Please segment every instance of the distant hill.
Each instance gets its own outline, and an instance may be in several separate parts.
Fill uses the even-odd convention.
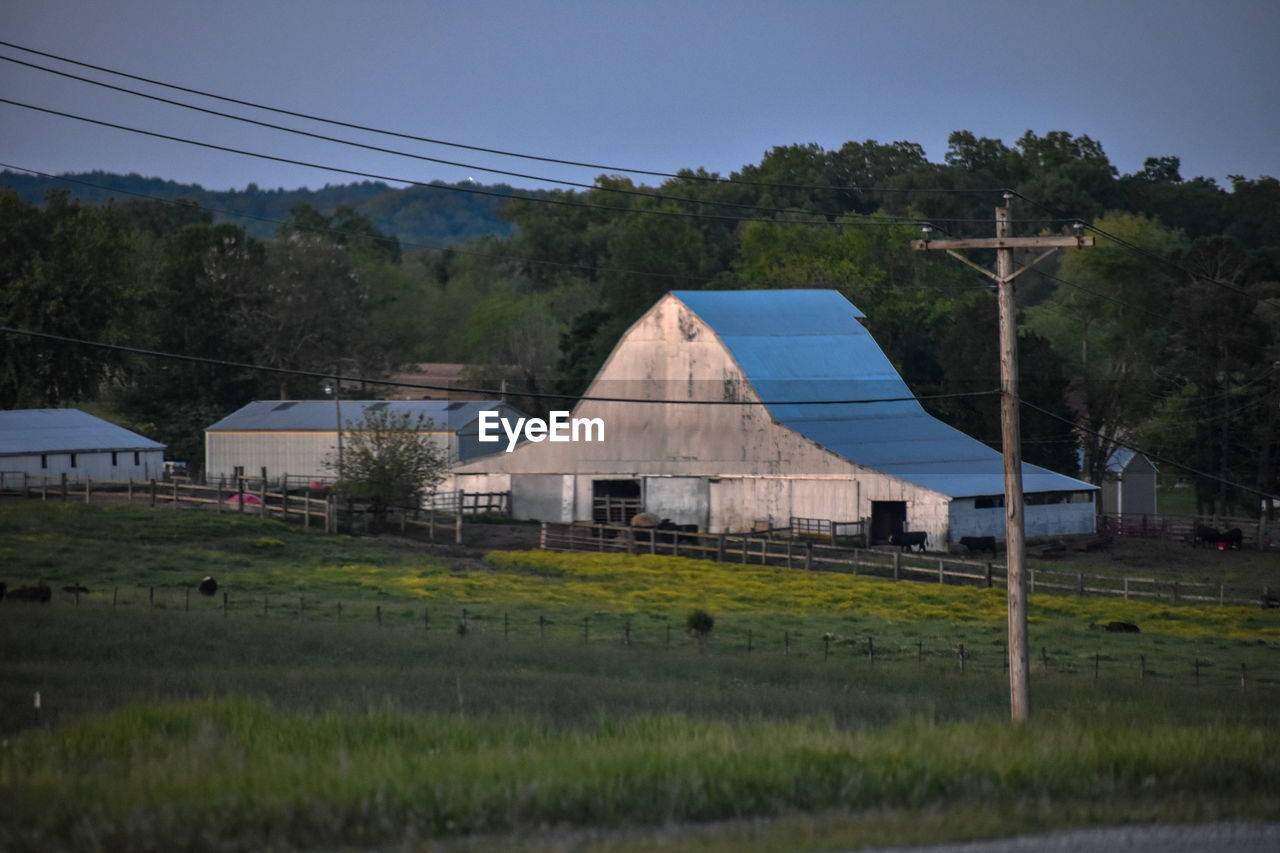
[[[48,189],[62,190],[85,203],[93,205],[139,197],[173,200],[190,199],[212,213],[217,221],[234,221],[255,237],[273,238],[278,223],[287,219],[293,206],[307,202],[325,214],[344,203],[370,218],[380,231],[396,236],[407,253],[421,247],[461,243],[487,235],[507,235],[514,229],[496,214],[516,190],[504,184],[488,186],[470,182],[394,188],[378,181],[326,186],[320,189],[264,190],[251,183],[245,190],[210,191],[197,184],[182,184],[161,179],[96,171],[47,178],[6,170],[0,173],[0,187],[11,187],[27,202],[41,205]],[[521,194],[542,195],[541,191],[520,190]]]

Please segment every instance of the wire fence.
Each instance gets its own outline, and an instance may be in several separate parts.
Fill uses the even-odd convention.
[[[721,617],[702,635],[688,628],[686,618],[650,614],[586,613],[522,608],[514,612],[499,605],[441,601],[372,603],[366,599],[347,601],[296,594],[219,590],[203,595],[197,586],[116,586],[94,589],[75,584],[52,591],[47,606],[117,612],[125,617],[151,611],[242,619],[253,618],[308,624],[360,624],[440,642],[479,643],[490,649],[528,650],[533,645],[544,645],[551,651],[573,646],[585,649],[628,648],[651,654],[685,650],[714,654],[773,658],[779,666],[821,664],[843,668],[891,668],[894,673],[921,667],[971,677],[1008,672],[1007,647],[955,625],[951,638],[939,638],[935,632],[912,639],[909,631],[878,637],[833,619],[831,631],[790,627],[782,620]],[[1219,650],[1189,655],[1178,649],[1170,650],[1160,638],[1100,631],[1094,640],[1056,636],[1047,644],[1033,644],[1030,663],[1033,677],[1070,676],[1092,680],[1171,683],[1221,689],[1252,690],[1280,688],[1280,662],[1264,651],[1230,656]]]

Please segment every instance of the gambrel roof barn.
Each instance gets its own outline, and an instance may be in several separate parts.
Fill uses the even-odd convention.
[[[455,469],[460,487],[488,490],[510,487],[515,514],[546,520],[591,519],[599,496],[635,494],[646,511],[712,532],[748,530],[761,523],[784,527],[794,517],[866,522],[873,541],[904,529],[927,532],[935,549],[966,535],[1004,536],[1002,454],[926,413],[862,323],[864,315],[837,291],[823,290],[677,291],[664,296],[624,334],[572,415],[576,418],[599,418],[604,426],[604,441],[571,443],[531,442]],[[1028,536],[1091,533],[1094,529],[1094,485],[1026,463],[1023,470]]]

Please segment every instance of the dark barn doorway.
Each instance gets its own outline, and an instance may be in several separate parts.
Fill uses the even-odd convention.
[[[904,531],[906,523],[906,501],[871,501],[870,544],[885,544],[889,542],[891,536]]]

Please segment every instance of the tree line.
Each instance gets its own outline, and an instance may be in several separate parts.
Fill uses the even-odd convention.
[[[916,143],[850,142],[833,151],[812,144],[781,146],[729,176],[688,169],[651,187],[623,175],[600,175],[591,189],[514,194],[499,211],[504,229],[442,248],[410,248],[353,206],[295,205],[268,241],[195,205],[134,198],[91,206],[54,193],[38,206],[9,192],[0,197],[4,325],[229,361],[375,377],[412,361],[465,361],[473,385],[507,386],[532,413],[564,405],[537,393],[581,394],[622,333],[667,290],[819,287],[839,290],[867,315],[865,324],[918,396],[993,390],[999,382],[994,295],[986,278],[944,254],[910,249],[924,221],[946,234],[990,236],[995,209],[1011,193],[1015,234],[1069,233],[1081,221],[1097,239],[1093,249],[1061,251],[1018,278],[1026,459],[1097,482],[1119,446],[1136,445],[1181,465],[1202,512],[1258,512],[1258,493],[1277,491],[1276,414],[1280,397],[1280,183],[1275,178],[1183,179],[1177,157],[1148,158],[1140,172],[1120,175],[1096,140],[1063,132],[1024,135],[1012,145],[960,131],[952,134],[943,163],[930,163]],[[203,427],[252,398],[317,396],[318,381],[213,364],[132,357],[6,334],[0,401],[9,408],[96,398],[132,426],[198,461]],[[995,396],[951,396],[926,403],[938,416],[995,447],[1000,435]]]

